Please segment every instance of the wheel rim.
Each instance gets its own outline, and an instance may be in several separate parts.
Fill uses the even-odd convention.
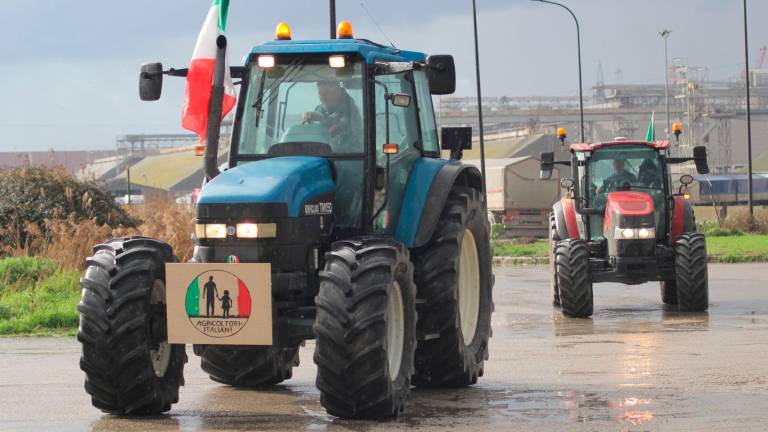
[[[387,332],[385,344],[385,349],[387,353],[389,377],[392,381],[396,380],[401,366],[405,333],[404,316],[404,311],[401,288],[396,280],[391,287],[387,307]]]
[[[466,229],[463,237],[460,257],[459,276],[459,310],[461,326],[464,344],[469,345],[473,339],[476,332],[479,311],[480,289],[479,263],[476,242],[474,236],[470,230]]]
[[[157,349],[150,350],[150,356],[154,372],[157,377],[163,377],[167,371],[171,356],[171,347],[166,340],[159,342]],[[164,304],[166,288],[164,282],[158,279],[154,281],[151,293],[150,300],[150,304]]]

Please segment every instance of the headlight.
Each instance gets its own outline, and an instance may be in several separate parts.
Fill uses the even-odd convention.
[[[239,223],[236,227],[236,233],[238,238],[254,238],[258,237],[258,225],[254,223]]]
[[[653,228],[642,228],[638,230],[638,238],[641,239],[646,239],[655,238],[655,229]]]
[[[650,239],[655,238],[655,228],[623,228],[615,227],[614,238],[619,239],[625,240],[630,239]]]
[[[221,239],[226,238],[227,234],[227,228],[225,224],[205,224],[205,238]]]
[[[236,227],[237,238],[276,238],[276,223],[239,223]]]

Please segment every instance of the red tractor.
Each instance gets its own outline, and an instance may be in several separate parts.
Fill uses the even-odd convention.
[[[631,285],[660,280],[662,302],[679,307],[679,311],[698,312],[708,309],[707,258],[704,235],[697,232],[692,206],[687,201],[687,187],[694,179],[689,175],[681,175],[679,188],[673,187],[669,165],[693,161],[699,174],[706,174],[708,170],[705,146],[693,147],[693,157],[670,157],[670,141],[631,141],[618,138],[612,142],[571,144],[571,161],[555,161],[553,153],[541,153],[541,177],[546,180],[550,177],[555,164],[571,166],[573,178],[563,178],[560,185],[567,190],[566,196],[554,204],[550,219],[553,304],[560,307],[565,315],[575,317],[590,317],[593,313],[593,282],[618,282]]]

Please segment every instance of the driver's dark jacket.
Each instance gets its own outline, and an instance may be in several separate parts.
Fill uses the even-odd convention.
[[[616,173],[605,179],[600,189],[602,193],[611,192],[607,189],[615,189],[627,183],[631,185],[637,183],[637,179],[635,175],[625,170],[621,174],[616,174]]]
[[[344,91],[343,100],[335,109],[331,110],[321,104],[316,107],[315,111],[321,114],[324,118],[323,122],[327,126],[332,137],[332,145],[334,153],[343,153],[358,152],[362,151],[363,146],[361,142],[363,136],[362,131],[362,122],[361,115],[352,98]]]

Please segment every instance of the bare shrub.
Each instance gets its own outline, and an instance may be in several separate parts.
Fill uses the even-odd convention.
[[[768,210],[764,209],[755,209],[754,213],[754,217],[751,221],[748,211],[745,209],[740,209],[731,211],[730,213],[723,223],[723,227],[733,229],[737,229],[742,231],[760,234],[768,234]]]

